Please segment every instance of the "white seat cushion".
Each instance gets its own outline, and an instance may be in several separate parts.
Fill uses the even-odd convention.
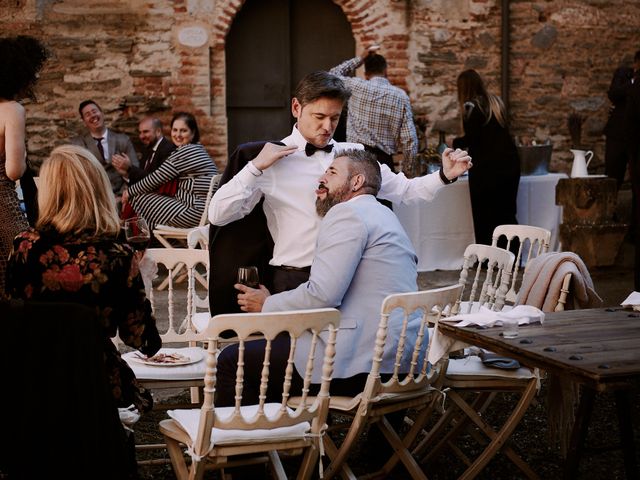
[[[206,366],[206,350],[200,347],[185,347],[183,348],[161,348],[158,353],[177,353],[192,358],[200,358],[197,362],[185,365],[165,366],[160,366],[143,364],[136,360],[138,352],[134,351],[123,354],[122,357],[132,369],[139,380],[193,380],[204,379]]]
[[[528,379],[533,377],[534,373],[528,368],[522,367],[515,370],[510,370],[488,367],[483,364],[481,359],[477,356],[470,356],[460,359],[450,359],[448,365],[446,373],[446,378],[451,380],[478,379],[506,378],[521,379]]]
[[[212,428],[212,445],[219,445],[241,443],[267,443],[265,442],[302,439],[310,429],[310,423],[305,421],[291,426],[268,429],[243,430]],[[188,409],[186,410],[167,410],[168,415],[178,423],[188,434],[192,441],[196,440],[201,411],[200,409]],[[275,418],[280,408],[280,404],[274,403],[268,403],[263,407],[267,418]],[[241,406],[241,415],[248,420],[256,414],[258,405]],[[215,409],[216,416],[222,419],[229,418],[233,412],[234,407],[220,407]],[[291,415],[294,410],[287,409]]]

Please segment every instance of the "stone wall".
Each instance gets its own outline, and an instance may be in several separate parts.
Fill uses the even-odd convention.
[[[79,102],[92,97],[104,108],[109,124],[136,137],[136,124],[142,114],[155,113],[168,123],[173,110],[188,110],[197,114],[203,135],[202,139],[220,167],[226,164],[225,37],[243,0],[0,0],[0,28],[4,35],[23,33],[44,38],[54,54],[38,85],[38,103],[27,104],[29,153],[35,161],[43,159],[51,148],[83,128],[76,109]],[[583,143],[596,152],[589,171],[602,172],[604,141],[602,133],[609,105],[606,93],[614,69],[640,48],[640,3],[635,0],[513,0],[509,2],[510,23],[509,54],[509,93],[512,134],[541,140],[549,138],[555,143],[551,170],[569,172],[571,159],[567,120],[572,112],[584,116]],[[500,94],[501,70],[501,0],[335,0],[351,24],[358,51],[373,42],[380,43],[389,62],[391,81],[409,91],[416,116],[427,123],[429,142],[438,141],[433,126],[446,130],[450,141],[459,125],[455,80],[462,69],[475,67],[489,83],[491,91]]]

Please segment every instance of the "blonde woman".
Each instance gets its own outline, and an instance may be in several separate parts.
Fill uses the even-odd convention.
[[[517,149],[508,129],[504,105],[499,97],[489,94],[480,75],[474,70],[470,69],[461,73],[457,80],[458,98],[464,135],[453,140],[453,148],[466,149],[473,160],[473,167],[469,171],[469,186],[476,243],[491,244],[493,228],[502,224],[516,224],[517,194],[520,176],[520,164]]]
[[[7,291],[12,298],[52,302],[76,302],[95,308],[104,325],[105,361],[113,396],[119,408],[134,404],[140,412],[148,411],[152,406],[151,393],[139,385],[133,372],[121,358],[111,339],[117,333],[125,344],[152,356],[162,345],[145,293],[134,251],[127,243],[119,240],[120,226],[115,200],[106,172],[91,152],[80,146],[64,145],[55,149],[41,167],[38,199],[40,211],[36,229],[28,229],[16,237],[7,272]]]

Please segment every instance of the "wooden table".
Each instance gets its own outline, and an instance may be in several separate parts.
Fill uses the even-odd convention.
[[[572,433],[565,468],[565,478],[575,478],[597,392],[610,390],[614,393],[620,428],[620,436],[627,478],[638,478],[631,418],[631,407],[630,380],[640,376],[640,313],[620,308],[573,310],[546,314],[545,323],[520,327],[519,337],[512,339],[502,339],[499,328],[481,329],[477,327],[457,327],[440,321],[439,329],[442,334],[516,359],[524,365],[537,367],[582,385],[580,400]]]

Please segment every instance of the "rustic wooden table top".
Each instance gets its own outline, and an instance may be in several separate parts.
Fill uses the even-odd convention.
[[[624,382],[635,376],[640,376],[640,312],[619,308],[571,310],[546,314],[544,325],[536,324],[520,326],[519,336],[513,339],[502,339],[500,328],[458,327],[440,321],[439,329],[445,335],[516,359],[524,365],[540,368],[556,374],[569,377],[596,390],[601,391],[612,385]]]

